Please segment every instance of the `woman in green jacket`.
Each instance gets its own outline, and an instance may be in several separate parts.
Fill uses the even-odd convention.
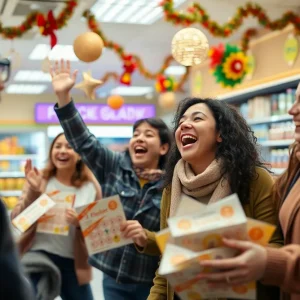
[[[247,216],[259,220],[277,225],[277,217],[271,197],[273,180],[268,171],[264,169],[257,150],[256,139],[246,122],[235,109],[224,102],[210,99],[188,98],[179,105],[174,121],[175,126],[174,133],[176,143],[171,150],[171,155],[167,165],[165,186],[161,206],[161,229],[167,228],[167,218],[174,216],[182,193],[192,197],[205,205],[219,200],[233,193],[237,193]],[[165,279],[157,274],[154,280],[154,285],[147,300],[165,299],[169,300],[178,299],[174,292]],[[279,289],[263,286],[258,282],[257,295],[257,300],[274,300],[279,299]],[[155,255],[159,254],[153,233],[147,231],[148,239],[147,246],[143,249],[144,253]],[[282,244],[282,235],[277,231],[270,243],[279,248]]]

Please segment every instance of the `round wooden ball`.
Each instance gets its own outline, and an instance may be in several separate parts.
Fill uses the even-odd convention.
[[[73,44],[74,52],[78,59],[84,62],[92,62],[96,60],[101,56],[104,45],[102,38],[97,34],[93,32],[87,32],[78,36],[75,40]]]

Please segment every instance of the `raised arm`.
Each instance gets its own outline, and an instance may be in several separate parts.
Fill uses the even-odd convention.
[[[120,156],[119,153],[111,151],[100,143],[97,139],[88,129],[73,102],[70,95],[70,89],[74,86],[77,74],[77,70],[71,73],[70,62],[65,62],[62,60],[59,64],[57,61],[51,69],[52,82],[54,91],[58,97],[58,102],[55,106],[55,111],[68,141],[74,150],[78,153],[100,182],[105,181],[105,175],[117,165]]]

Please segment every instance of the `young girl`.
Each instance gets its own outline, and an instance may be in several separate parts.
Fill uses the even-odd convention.
[[[38,260],[42,259],[51,261],[50,263],[59,269],[61,280],[61,290],[58,292],[63,300],[80,300],[84,299],[89,300],[93,299],[92,292],[89,283],[91,279],[91,268],[88,264],[88,255],[81,232],[76,213],[73,208],[68,208],[62,218],[65,218],[70,225],[69,232],[67,236],[42,233],[37,232],[37,224],[33,225],[29,230],[22,235],[19,242],[20,252],[24,255],[22,259],[25,270]],[[53,141],[50,148],[48,164],[44,170],[40,171],[33,167],[30,160],[26,161],[25,172],[27,184],[17,205],[12,212],[12,218],[14,218],[20,213],[43,193],[50,194],[55,191],[67,192],[75,195],[74,207],[85,205],[96,200],[101,199],[101,190],[99,184],[93,179],[93,175],[83,163],[79,156],[72,150],[63,134],[59,134]],[[36,292],[40,297],[43,292],[38,282],[46,275],[43,272],[32,272],[29,275]]]
[[[159,220],[160,212],[162,177],[164,166],[171,141],[169,131],[165,123],[158,119],[143,119],[136,122],[133,127],[133,135],[129,143],[128,151],[121,153],[111,151],[99,142],[89,131],[71,99],[69,92],[75,83],[76,71],[72,74],[70,70],[70,63],[62,61],[59,66],[58,62],[52,70],[52,81],[54,90],[58,98],[58,103],[55,107],[56,112],[70,144],[94,173],[102,187],[104,197],[119,194],[128,221],[121,228],[125,237],[132,238],[137,245],[143,247],[148,240],[144,228],[150,231],[159,231],[160,224]],[[130,300],[135,299],[142,300],[146,299],[153,284],[153,278],[159,262],[159,257],[145,255],[138,252],[134,245],[129,245],[92,256],[89,263],[104,272],[103,288],[105,299],[110,300]]]
[[[192,197],[204,204],[209,204],[217,201],[233,193],[237,193],[247,216],[256,219],[270,223],[276,224],[277,220],[271,197],[273,181],[269,173],[263,168],[256,147],[256,140],[253,133],[239,113],[224,102],[210,99],[189,98],[181,102],[176,113],[174,134],[176,143],[172,149],[166,169],[166,180],[161,209],[161,228],[167,227],[167,218],[174,215],[180,201],[181,192]],[[174,293],[165,279],[157,274],[148,299],[174,299]],[[270,299],[277,299],[276,291],[272,291],[260,286],[258,290],[257,299],[263,300]],[[278,246],[282,243],[280,234],[274,236],[271,242]],[[149,239],[148,244],[154,255],[153,238],[148,234]],[[146,245],[145,252],[151,254]]]
[[[227,246],[241,250],[242,254],[232,259],[225,259],[218,261],[203,262],[203,265],[212,266],[222,270],[222,272],[204,276],[203,278],[209,280],[214,284],[220,286],[227,286],[231,284],[242,284],[247,283],[253,280],[263,280],[263,283],[280,286],[284,292],[281,299],[300,300],[300,195],[300,183],[299,179],[300,171],[300,150],[299,146],[300,140],[300,133],[299,129],[300,123],[300,83],[296,93],[296,101],[288,113],[292,116],[296,127],[295,132],[295,137],[296,143],[292,145],[290,159],[288,169],[277,181],[274,188],[275,192],[276,203],[279,207],[279,215],[280,223],[285,239],[285,247],[278,249],[265,248],[250,242],[246,242],[231,240],[224,240]]]

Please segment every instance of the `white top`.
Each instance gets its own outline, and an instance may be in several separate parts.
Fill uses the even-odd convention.
[[[51,234],[36,232],[35,239],[31,250],[43,250],[48,252],[54,254],[64,257],[74,259],[74,250],[75,226],[71,225],[70,226],[69,234],[67,236]],[[65,192],[70,192],[76,195],[75,199],[74,208],[88,204],[96,200],[96,189],[93,183],[89,182],[85,183],[82,187],[78,188],[65,185],[61,183],[54,177],[48,181],[46,189],[46,193],[49,193],[53,191],[58,190]]]

